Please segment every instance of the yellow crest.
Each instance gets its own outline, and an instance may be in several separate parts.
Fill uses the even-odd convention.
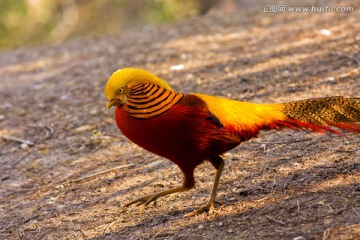
[[[134,83],[141,82],[149,82],[160,86],[168,90],[173,90],[168,83],[149,72],[141,69],[129,68],[125,68],[116,71],[112,74],[107,83],[104,90],[105,95],[109,100],[114,98],[115,95],[118,90],[127,86]]]

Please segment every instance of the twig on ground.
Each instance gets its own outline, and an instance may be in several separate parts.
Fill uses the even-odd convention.
[[[351,153],[351,154],[355,152],[359,151],[359,149],[351,150],[347,150],[335,149],[334,152],[341,153]]]
[[[325,136],[326,135],[322,135],[318,137],[311,141],[307,146],[309,146],[316,142]]]
[[[120,217],[122,218],[116,219],[116,220],[111,222],[105,230],[103,234],[105,235],[110,233],[109,232],[110,229],[115,223],[120,222],[124,219],[124,217]]]
[[[180,238],[185,237],[185,239],[192,239],[192,237],[195,237],[203,239],[210,239],[209,237],[201,235],[191,234],[179,234],[181,235],[176,235],[176,238]],[[154,237],[153,239],[155,239]]]
[[[237,185],[238,188],[239,186],[245,179],[246,178],[250,175],[249,174],[245,174],[240,180],[238,184]]]
[[[35,143],[31,141],[19,138],[6,135],[0,134],[0,138],[7,140],[9,140],[25,144],[31,146],[35,145]]]
[[[103,171],[97,173],[91,174],[87,176],[82,177],[74,180],[70,180],[69,183],[72,183],[81,181],[98,176],[99,175],[105,174],[109,172],[117,170],[126,168],[134,166],[136,164],[126,164],[128,165],[123,165],[119,166],[109,169],[107,169]]]
[[[353,207],[352,206],[352,210],[356,213],[359,218],[360,218],[360,213]]]
[[[54,129],[52,127],[48,126],[39,125],[35,124],[30,124],[27,126],[35,128],[39,128],[43,129],[45,133],[45,137],[41,140],[44,140],[50,138],[54,132]]]
[[[297,139],[286,141],[282,141],[266,142],[255,142],[253,143],[260,144],[266,144],[264,145],[268,144],[270,145],[271,144],[281,144],[294,143],[299,142],[312,140],[312,138],[305,138],[301,139]]]
[[[245,240],[248,239],[248,238],[250,234],[253,229],[250,229],[249,231],[244,238]]]
[[[297,211],[300,212],[300,205],[298,199],[297,202]]]
[[[253,211],[242,219],[244,221],[254,214],[256,211],[255,210]]]
[[[328,203],[327,205],[331,212],[335,212],[334,211]]]
[[[16,161],[12,163],[12,167],[15,167],[16,166],[26,158],[31,152],[32,151],[27,150],[27,152],[20,158]]]
[[[285,225],[285,223],[281,221],[275,219],[267,215],[264,216],[267,217],[269,219],[282,225]]]
[[[259,202],[257,203],[261,202],[265,200],[274,194],[276,193],[274,192],[271,193],[264,197],[260,199],[256,200],[256,202]]]
[[[155,234],[151,239],[151,240],[155,240],[158,236],[166,230],[168,229],[166,228],[164,228],[162,229]]]
[[[87,239],[88,237],[84,231],[80,226],[78,230],[80,231],[80,232],[84,239]]]

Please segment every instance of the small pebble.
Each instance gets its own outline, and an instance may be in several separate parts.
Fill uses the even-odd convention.
[[[59,98],[62,100],[64,100],[68,99],[68,96],[67,95],[63,95]]]
[[[301,236],[296,236],[298,237],[294,237],[293,240],[305,240],[305,238]]]
[[[90,112],[91,115],[96,115],[97,114],[97,110],[96,109],[92,109]]]
[[[178,64],[180,65],[174,65],[170,67],[170,70],[175,71],[183,70],[185,67],[183,64]]]
[[[320,34],[327,36],[330,36],[332,34],[331,31],[330,31],[327,29],[321,29],[320,32]]]
[[[28,149],[29,146],[27,145],[29,144],[23,143],[20,145],[22,149]]]

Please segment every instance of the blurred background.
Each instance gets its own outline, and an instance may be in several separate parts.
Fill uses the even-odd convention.
[[[210,12],[221,12],[229,14],[251,5],[251,0],[105,0],[0,0],[0,50],[22,47],[23,46],[32,46],[45,43],[57,43],[78,36],[116,35],[124,31],[132,28],[169,22],[206,14]]]

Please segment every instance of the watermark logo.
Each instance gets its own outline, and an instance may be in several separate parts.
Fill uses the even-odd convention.
[[[272,13],[285,12],[286,10],[286,5],[268,4],[270,5],[262,5],[262,12],[268,13]]]
[[[325,5],[319,6],[311,5],[313,6],[289,6],[281,4],[265,4],[267,5],[262,5],[261,10],[262,12],[267,13],[274,13],[295,12],[318,12],[316,13],[323,12],[352,12],[354,11],[354,7],[350,6],[329,6]]]

